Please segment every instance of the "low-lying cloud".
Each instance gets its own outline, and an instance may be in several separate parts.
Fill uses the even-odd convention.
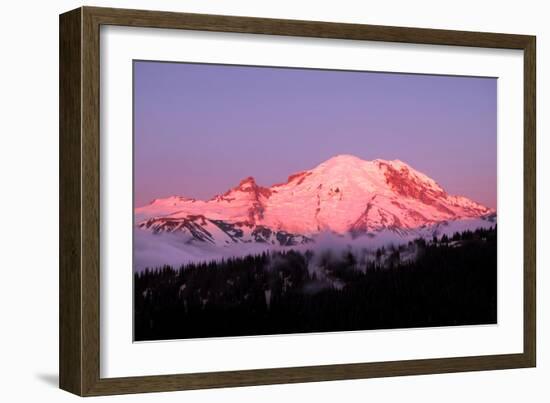
[[[308,270],[322,276],[318,271],[320,260],[323,256],[328,256],[332,259],[343,259],[343,255],[353,255],[357,262],[360,269],[364,268],[367,262],[375,258],[376,249],[383,248],[396,250],[421,236],[430,239],[434,234],[439,237],[446,235],[451,236],[455,232],[459,232],[469,229],[494,227],[495,223],[480,219],[457,221],[431,228],[425,228],[424,232],[397,233],[389,230],[378,231],[375,235],[365,235],[354,237],[350,234],[341,235],[330,232],[325,232],[315,235],[313,243],[291,246],[282,246],[257,242],[228,244],[223,246],[219,246],[194,240],[191,236],[180,233],[163,233],[157,234],[139,229],[134,230],[134,270],[139,271],[149,268],[155,268],[169,265],[176,268],[189,263],[197,263],[260,254],[264,252],[273,251],[295,250],[304,253],[308,250],[313,253],[312,259],[308,262]],[[414,259],[417,252],[415,248],[408,247],[401,255],[401,259]]]

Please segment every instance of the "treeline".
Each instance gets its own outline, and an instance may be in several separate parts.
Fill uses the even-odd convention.
[[[496,229],[481,229],[433,239],[427,242],[421,239],[399,247],[380,248],[373,259],[363,261],[349,251],[340,253],[287,251],[202,263],[191,263],[177,269],[167,266],[134,274],[135,340],[150,340],[356,330],[481,324],[496,323],[497,280]],[[414,259],[403,259],[400,255],[412,249],[416,251]]]

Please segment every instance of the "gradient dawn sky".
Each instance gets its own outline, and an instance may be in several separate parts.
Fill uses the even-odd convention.
[[[177,195],[202,199],[208,199],[233,187],[243,178],[253,175],[259,185],[267,186],[285,181],[290,174],[311,168],[337,154],[352,154],[363,159],[399,159],[436,180],[448,193],[462,195],[496,209],[497,139],[497,79],[483,78],[255,67],[134,61],[134,184],[134,201],[137,208],[154,199]]]

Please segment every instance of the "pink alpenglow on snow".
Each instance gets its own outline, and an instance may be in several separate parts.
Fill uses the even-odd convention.
[[[406,234],[445,223],[471,220],[477,224],[482,218],[494,222],[495,210],[462,196],[450,195],[431,178],[399,160],[388,161],[380,159],[366,161],[351,155],[337,155],[309,170],[290,175],[285,183],[264,187],[256,183],[253,177],[245,178],[235,187],[209,200],[197,200],[179,196],[153,200],[150,204],[134,209],[137,228],[155,233],[181,233],[189,236],[190,242],[205,242],[214,246],[259,242],[283,245],[292,245],[310,242],[320,233],[331,232],[339,235],[350,234],[354,236],[371,235],[388,230],[400,234]]]

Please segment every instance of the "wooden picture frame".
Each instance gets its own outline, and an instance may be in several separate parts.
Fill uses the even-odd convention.
[[[536,85],[535,71],[536,49],[534,36],[320,22],[241,17],[87,7],[82,7],[60,15],[60,327],[60,388],[78,395],[86,396],[286,383],[319,381],[531,367],[536,365],[536,298],[535,291],[536,219],[535,215],[536,175],[535,121]],[[99,83],[100,25],[113,25],[310,37],[442,45],[449,45],[524,50],[524,289],[523,353],[496,355],[282,368],[115,378],[100,378],[100,288],[99,265],[100,226],[99,117],[100,110]]]

